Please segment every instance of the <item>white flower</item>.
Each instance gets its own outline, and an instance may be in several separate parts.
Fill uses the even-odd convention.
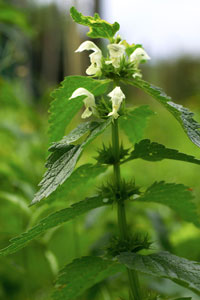
[[[85,110],[81,116],[81,118],[86,118],[91,116],[91,115],[96,113],[96,108],[95,99],[94,95],[87,90],[88,89],[83,88],[79,88],[75,90],[72,95],[69,99],[69,100],[75,98],[79,96],[87,96],[83,101],[85,105],[86,109]]]
[[[89,55],[91,64],[87,69],[86,72],[87,75],[96,75],[101,72],[102,62],[101,63],[102,57],[102,53],[101,51],[93,42],[89,41],[84,41],[75,52],[81,52],[85,50],[90,50],[94,51],[93,53]]]
[[[107,95],[112,98],[109,100],[112,101],[112,112],[109,113],[108,116],[113,116],[114,119],[117,119],[119,116],[118,111],[122,102],[125,97],[125,96],[122,91],[120,87],[119,86],[115,87],[115,89],[112,89],[114,90]]]
[[[152,59],[148,56],[148,55],[143,48],[136,48],[132,54],[130,56],[130,61],[134,63],[137,68],[141,62],[144,61]]]
[[[107,46],[109,51],[110,56],[110,60],[106,61],[106,64],[112,64],[115,68],[119,68],[120,64],[120,61],[122,57],[124,54],[125,50],[125,46],[121,44],[110,44]]]

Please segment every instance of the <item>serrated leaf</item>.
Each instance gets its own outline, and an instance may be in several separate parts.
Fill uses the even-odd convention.
[[[69,207],[58,211],[48,216],[43,219],[36,225],[30,229],[26,232],[10,240],[11,244],[6,248],[0,250],[0,256],[8,255],[16,252],[24,247],[32,240],[39,236],[46,231],[57,226],[67,222],[95,208],[107,205],[103,201],[101,196],[95,196],[86,199],[77,203],[76,203]]]
[[[50,143],[55,142],[62,138],[65,132],[65,129],[70,122],[78,111],[79,111],[83,104],[83,100],[86,96],[80,96],[76,98],[69,100],[72,94],[76,89],[81,87],[86,89],[90,92],[96,96],[103,94],[106,92],[110,82],[110,80],[96,80],[92,78],[83,76],[67,76],[61,84],[61,87],[53,91],[52,96],[55,99],[51,102],[50,109],[50,116],[49,121],[50,125],[49,130],[49,135]]]
[[[72,130],[77,133],[75,134],[71,133],[67,136],[63,138],[60,142],[53,143],[49,150],[53,152],[49,157],[47,161],[46,166],[48,169],[39,185],[41,188],[36,194],[34,198],[31,203],[32,205],[39,201],[43,198],[49,196],[52,192],[56,190],[58,186],[62,184],[72,173],[79,158],[85,147],[108,127],[111,122],[111,118],[103,122],[91,122],[85,123],[86,130]],[[89,134],[83,143],[79,145],[71,145],[72,142],[76,142],[79,138],[87,133],[89,131]],[[78,128],[84,129],[84,124],[78,125]]]
[[[55,300],[70,300],[76,298],[89,288],[107,278],[119,272],[124,271],[123,267],[115,261],[111,260],[106,260],[99,257],[88,256],[76,259],[70,264],[63,268],[60,273],[56,282],[56,290],[51,297]]]
[[[173,255],[168,252],[162,252],[155,254],[145,255],[147,256],[127,252],[119,254],[118,258],[119,262],[123,264],[130,269],[133,269],[146,274],[150,275],[169,279],[178,284],[191,290],[196,294],[200,295],[200,265],[198,262],[190,261],[184,258]]]
[[[138,79],[130,80],[125,80],[123,81],[127,83],[141,89],[145,92],[150,95],[154,98],[166,108],[178,121],[181,125],[191,141],[199,147],[200,147],[200,124],[196,122],[193,118],[193,113],[191,112],[186,108],[181,105],[177,104],[173,102],[172,101],[171,97],[167,96],[162,89],[159,88],[141,79],[137,78]]]
[[[89,37],[94,38],[104,38],[109,39],[111,42],[115,34],[119,29],[120,27],[118,23],[116,22],[113,24],[111,24],[106,21],[101,19],[97,13],[95,13],[94,17],[89,16],[85,16],[79,12],[77,11],[75,7],[71,7],[70,12],[72,17],[75,22],[85,26],[88,26],[90,30],[87,34]]]
[[[195,157],[190,155],[179,152],[178,150],[167,148],[163,145],[156,142],[151,142],[149,139],[145,139],[140,141],[140,142],[135,144],[135,148],[130,154],[130,156],[124,161],[127,161],[140,158],[149,161],[160,161],[164,159],[169,159],[183,161],[192,163],[196,164],[200,164],[200,160],[195,158]]]
[[[59,202],[64,201],[68,201],[67,197],[71,192],[75,191],[81,194],[82,196],[83,192],[83,191],[88,190],[88,188],[92,185],[94,185],[94,181],[96,177],[103,173],[107,170],[107,167],[100,165],[85,164],[76,169],[68,179],[67,181],[66,181],[60,186],[48,197],[46,201],[48,202],[59,201]]]
[[[119,122],[120,126],[123,130],[129,139],[129,141],[133,144],[134,144],[142,139],[147,123],[149,117],[155,114],[151,111],[147,105],[145,105],[137,108],[133,110],[128,110],[126,115],[124,115],[119,118]]]
[[[159,182],[156,182],[147,189],[143,195],[136,199],[136,201],[153,202],[163,204],[169,207],[175,211],[183,220],[194,223],[195,225],[199,226],[199,218],[197,214],[195,204],[192,202],[194,198],[189,188],[181,184],[170,183],[166,183],[163,181]]]

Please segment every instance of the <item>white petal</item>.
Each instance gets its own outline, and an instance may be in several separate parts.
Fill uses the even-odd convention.
[[[131,76],[134,78],[138,78],[136,77],[142,78],[142,75],[140,73],[136,73]]]
[[[89,75],[94,75],[99,71],[101,70],[98,68],[93,64],[91,64],[86,70],[86,74]]]
[[[108,47],[111,59],[113,57],[117,58],[115,57],[121,58],[123,55],[125,50],[125,46],[124,45],[116,44],[110,44],[106,47]]]
[[[109,97],[114,98],[119,98],[124,99],[125,97],[125,96],[120,87],[118,86],[114,88],[108,95]]]
[[[81,116],[81,118],[85,119],[86,118],[90,117],[92,115],[92,111],[90,110],[88,109],[90,108],[86,108]]]
[[[91,41],[87,41],[83,42],[75,52],[81,52],[85,50],[92,50],[96,52],[101,52],[101,51],[96,45],[96,44]]]
[[[108,116],[113,116],[114,119],[116,119],[120,116],[119,115],[116,111],[113,111],[109,113]]]
[[[79,96],[85,95],[89,97],[94,98],[94,95],[87,90],[88,89],[83,88],[79,88],[75,90],[72,95],[69,99],[71,99],[75,98]]]
[[[150,58],[146,52],[143,48],[137,48],[130,56],[130,60],[134,62],[135,61],[140,62],[142,60],[150,60]]]

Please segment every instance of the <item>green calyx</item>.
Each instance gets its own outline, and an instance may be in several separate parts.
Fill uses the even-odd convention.
[[[129,60],[125,55],[121,57],[120,64],[118,68],[116,68],[111,64],[106,64],[106,59],[103,59],[102,62],[102,78],[108,78],[117,81],[121,79],[122,78],[127,78],[131,79],[135,73],[139,74],[140,72],[140,70],[134,66],[134,63],[129,61]]]
[[[111,145],[107,146],[104,144],[103,144],[101,149],[99,149],[97,150],[98,154],[98,156],[94,158],[98,161],[97,162],[101,164],[112,165],[116,162],[115,159],[112,146]],[[123,145],[121,145],[119,149],[119,159],[121,160],[127,156],[129,152],[129,149],[124,149]]]
[[[140,192],[139,187],[136,186],[134,181],[131,181],[127,182],[124,180],[122,180],[120,185],[120,189],[117,187],[115,183],[109,182],[107,184],[103,184],[98,190],[98,192],[102,197],[104,200],[105,201],[120,202],[120,203],[123,202],[131,197],[131,196],[136,195],[140,195]]]
[[[115,257],[119,255],[120,253],[127,252],[137,253],[138,252],[145,249],[149,250],[152,243],[149,240],[148,236],[143,236],[138,234],[136,235],[131,237],[127,239],[122,240],[117,237],[112,238],[111,242],[110,243],[106,249],[107,255],[110,257]]]

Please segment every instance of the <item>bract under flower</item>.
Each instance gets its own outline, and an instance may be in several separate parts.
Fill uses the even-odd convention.
[[[114,90],[107,95],[112,98],[109,100],[112,101],[112,112],[109,113],[108,116],[113,116],[114,119],[117,119],[119,116],[118,111],[122,102],[125,97],[125,96],[122,91],[120,87],[119,86],[115,87],[115,89],[112,89]]]
[[[91,64],[87,69],[86,72],[87,75],[97,75],[101,74],[101,70],[102,64],[101,59],[102,61],[102,53],[100,49],[94,43],[90,41],[84,41],[75,52],[81,52],[86,50],[90,50],[94,51],[93,53],[89,55]]]
[[[75,90],[72,95],[69,99],[71,99],[75,98],[79,96],[83,96],[83,95],[87,96],[83,101],[85,105],[86,109],[85,110],[81,116],[81,118],[87,118],[91,116],[91,115],[96,113],[96,108],[95,99],[94,95],[87,90],[88,89],[83,88],[79,88]]]
[[[117,43],[113,44],[110,44],[107,46],[109,51],[110,56],[110,60],[106,61],[106,64],[112,64],[115,68],[119,68],[120,64],[120,61],[125,52],[125,46],[119,43],[120,44],[116,44]]]

